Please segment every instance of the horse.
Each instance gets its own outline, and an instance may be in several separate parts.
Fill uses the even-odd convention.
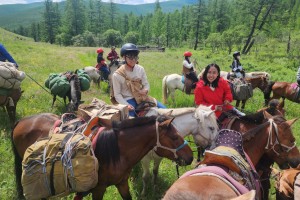
[[[100,87],[100,85],[101,77],[99,73],[99,70],[96,68],[92,66],[87,66],[82,69],[88,74],[91,79],[98,87],[99,89]]]
[[[297,83],[281,82],[276,82],[273,81],[269,82],[268,86],[265,92],[265,102],[267,105],[267,102],[273,99],[278,99],[282,98],[283,100],[287,99],[293,102],[299,103],[300,102],[299,85],[298,87]],[[273,93],[272,97],[270,99],[271,93]]]
[[[281,171],[280,171],[274,168],[272,169],[272,173],[275,174],[275,179],[276,199],[278,200],[290,200],[299,199],[300,197],[300,190],[299,186],[300,182],[300,175],[299,177],[300,171],[300,165],[295,168],[286,169]]]
[[[157,154],[175,161],[181,165],[190,165],[193,159],[193,154],[191,149],[179,134],[172,124],[173,118],[166,116],[152,116],[124,120],[118,123],[114,123],[114,128],[103,132],[99,136],[96,141],[95,155],[99,162],[99,169],[98,173],[99,179],[97,186],[90,191],[94,200],[102,199],[107,187],[113,185],[115,185],[123,199],[131,199],[128,183],[128,179],[132,169],[150,150],[154,148]],[[23,118],[17,123],[12,131],[11,137],[15,160],[15,167],[18,196],[22,198],[21,173],[22,175],[21,163],[25,150],[39,138],[48,136],[49,132],[53,125],[60,117],[50,113],[45,113]]]
[[[271,76],[269,73],[265,72],[248,72],[250,73],[245,73],[245,78],[250,78],[261,77],[265,77],[267,80],[268,81],[270,80]],[[229,77],[233,77],[234,75],[234,73],[233,72],[221,71],[220,72],[220,77],[224,78],[226,81],[228,78]]]
[[[65,106],[66,106],[68,112],[72,112],[77,111],[78,107],[83,101],[81,101],[81,91],[80,80],[77,74],[77,69],[74,74],[74,72],[66,72],[66,75],[68,80],[70,84],[70,88],[66,94],[67,95],[63,97]],[[52,108],[54,107],[54,104],[56,100],[56,95],[53,95]],[[68,106],[66,103],[66,99],[68,97],[69,102]]]
[[[218,125],[216,121],[216,117],[214,111],[209,107],[204,106],[200,106],[197,108],[186,108],[166,109],[150,108],[146,116],[161,114],[165,114],[171,112],[171,116],[175,117],[172,123],[176,128],[181,136],[184,137],[191,135],[193,136],[194,140],[198,147],[204,149],[211,145],[218,133]],[[150,163],[153,159],[153,182],[154,188],[156,188],[159,166],[162,160],[162,157],[159,157],[154,151],[150,151],[141,161],[143,172],[143,188],[141,194],[144,197],[146,193],[146,189],[147,181],[150,175]],[[198,150],[198,160],[200,160],[200,155]]]
[[[7,113],[10,120],[11,125],[13,126],[16,120],[16,110],[17,104],[19,100],[21,97],[22,93],[21,88],[17,88],[19,89],[14,89],[7,91],[7,94],[0,94],[0,106],[3,107],[4,111],[5,109]]]
[[[266,76],[255,76],[257,77],[250,78],[246,78],[244,79],[246,83],[250,83],[252,87],[253,91],[255,88],[259,88],[264,94],[266,88],[268,87],[268,78],[267,80]],[[242,101],[241,109],[244,110],[245,108],[245,106],[247,99],[243,100],[236,100],[236,107],[238,108],[240,104],[240,101]]]
[[[263,113],[259,112],[259,113],[252,114],[252,117],[246,116],[236,119],[231,124],[231,129],[242,133],[244,142],[243,143],[244,149],[255,167],[256,167],[262,157],[267,156],[272,162],[276,162],[280,168],[288,167],[287,165],[294,167],[300,163],[300,154],[295,142],[295,139],[290,126],[298,119],[294,119],[287,121],[281,115],[273,116],[264,111]],[[188,199],[209,199],[213,198],[218,199],[230,199],[238,196],[234,189],[228,184],[215,176],[198,176],[186,176],[176,181],[167,191],[163,199],[167,200],[171,199],[175,200]],[[266,117],[260,120],[262,114]]]

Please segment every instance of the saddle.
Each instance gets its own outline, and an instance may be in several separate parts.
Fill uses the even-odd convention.
[[[232,176],[238,182],[243,185],[250,190],[254,189],[255,190],[259,189],[259,187],[256,180],[257,180],[258,176],[254,168],[249,164],[251,162],[247,157],[243,149],[243,142],[242,137],[240,133],[236,131],[227,129],[222,129],[217,137],[215,144],[215,148],[211,150],[206,150],[204,158],[200,165],[205,165],[209,166],[213,165],[220,166],[224,167],[228,169],[228,174]]]
[[[300,89],[298,84],[296,83],[292,83],[291,86],[293,90],[294,94],[294,101],[298,103],[300,102]]]
[[[194,94],[194,90],[196,85],[197,84],[192,82],[194,81],[188,77],[188,75],[186,76],[182,75],[182,80],[181,80],[184,85],[183,91],[187,94],[190,95],[190,94]]]

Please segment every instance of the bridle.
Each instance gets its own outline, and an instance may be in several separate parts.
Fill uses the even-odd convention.
[[[159,140],[159,129],[158,127],[159,123],[160,122],[156,121],[156,133],[157,137],[156,146],[154,147],[154,151],[157,151],[157,148],[160,148],[165,149],[171,151],[174,155],[175,159],[179,158],[178,157],[177,152],[178,151],[187,145],[189,143],[185,140],[184,139],[184,143],[180,145],[178,146],[180,147],[175,148],[175,149],[163,146],[161,144]]]
[[[269,134],[267,143],[265,147],[265,149],[269,150],[273,150],[274,153],[278,156],[281,154],[279,153],[275,150],[275,146],[278,145],[279,145],[282,152],[288,153],[290,151],[296,146],[296,142],[291,146],[283,145],[285,144],[280,143],[278,135],[278,129],[277,125],[274,121],[273,119],[269,119],[268,121],[270,124]],[[274,126],[275,134],[275,141],[273,145],[272,131],[273,133],[273,128]],[[286,150],[284,151],[283,146]]]

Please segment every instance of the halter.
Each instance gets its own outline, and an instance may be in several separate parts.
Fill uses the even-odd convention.
[[[175,159],[179,158],[178,157],[177,152],[178,151],[188,144],[189,143],[185,140],[184,139],[184,143],[180,145],[180,146],[175,149],[169,148],[161,145],[160,141],[159,140],[159,131],[158,127],[159,123],[157,121],[156,124],[156,130],[157,140],[155,148],[154,146],[154,151],[157,151],[157,148],[161,148],[164,149],[171,151],[174,155]]]
[[[281,154],[277,152],[274,147],[278,144],[280,147],[281,151],[285,151],[283,149],[283,147],[287,149],[286,150],[285,152],[287,153],[291,150],[296,146],[296,142],[291,146],[289,146],[282,144],[279,142],[278,131],[277,125],[274,121],[275,120],[271,119],[268,120],[270,124],[269,135],[266,147],[264,148],[268,150],[272,149],[277,156],[278,156]],[[273,141],[272,137],[273,127],[274,127],[276,139],[274,143],[273,145],[272,139]],[[272,146],[269,148],[268,148],[271,144]]]

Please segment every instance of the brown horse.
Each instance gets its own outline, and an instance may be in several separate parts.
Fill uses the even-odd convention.
[[[13,89],[10,91],[9,91],[8,95],[1,95],[0,93],[0,106],[3,106],[1,107],[6,108],[6,113],[7,111],[10,121],[11,125],[13,126],[15,122],[16,118],[16,110],[17,104],[22,94],[21,88],[17,89]]]
[[[153,147],[159,155],[176,161],[181,165],[191,164],[193,157],[192,150],[185,142],[171,123],[173,118],[165,116],[151,116],[125,120],[115,125],[113,130],[105,131],[98,136],[95,154],[99,162],[99,169],[98,173],[99,179],[97,186],[91,190],[93,199],[102,199],[107,187],[113,185],[115,185],[123,199],[132,199],[129,191],[128,180],[131,170]],[[49,113],[45,113],[24,118],[17,123],[12,133],[12,140],[15,157],[16,178],[19,196],[22,197],[21,174],[21,164],[22,158],[27,147],[34,143],[38,138],[47,136],[55,121],[59,119],[59,116]]]
[[[254,120],[255,116],[250,117],[246,116],[235,120],[232,125],[232,129],[244,133],[243,137],[244,141],[244,149],[255,166],[257,165],[262,157],[266,156],[272,160],[272,162],[276,162],[281,168],[288,164],[292,166],[297,166],[300,162],[300,153],[295,143],[295,139],[292,133],[291,126],[297,119],[287,121],[281,116],[272,116],[266,112],[263,112],[267,120]],[[231,199],[239,195],[225,182],[220,179],[213,176],[207,176],[187,176],[176,181],[167,192],[164,198],[165,200],[174,199],[172,200],[193,199]],[[253,115],[261,115],[261,113],[257,113]],[[261,116],[257,116],[256,118],[261,118]]]
[[[270,81],[267,88],[265,91],[265,104],[267,104],[270,100],[274,99],[278,99],[283,98],[283,100],[286,98],[291,101],[299,103],[300,101],[299,86],[297,86],[297,83],[282,82],[278,82]],[[271,92],[273,93],[272,97],[269,96],[271,96]]]
[[[300,180],[300,175],[299,177],[300,171],[300,166],[296,167],[298,168],[292,168],[280,171],[276,170],[277,169],[272,169],[273,173],[275,173],[276,179],[275,187],[276,189],[276,199],[279,200],[290,200],[299,199],[300,197],[300,184],[299,186]]]
[[[255,88],[259,88],[263,93],[266,88],[267,88],[268,84],[268,79],[264,76],[257,76],[259,77],[247,78],[245,80],[246,83],[250,83],[252,87],[253,91]],[[246,100],[242,100],[242,104],[241,109],[244,110],[247,99]],[[238,108],[240,104],[240,100],[236,100],[236,107]]]

